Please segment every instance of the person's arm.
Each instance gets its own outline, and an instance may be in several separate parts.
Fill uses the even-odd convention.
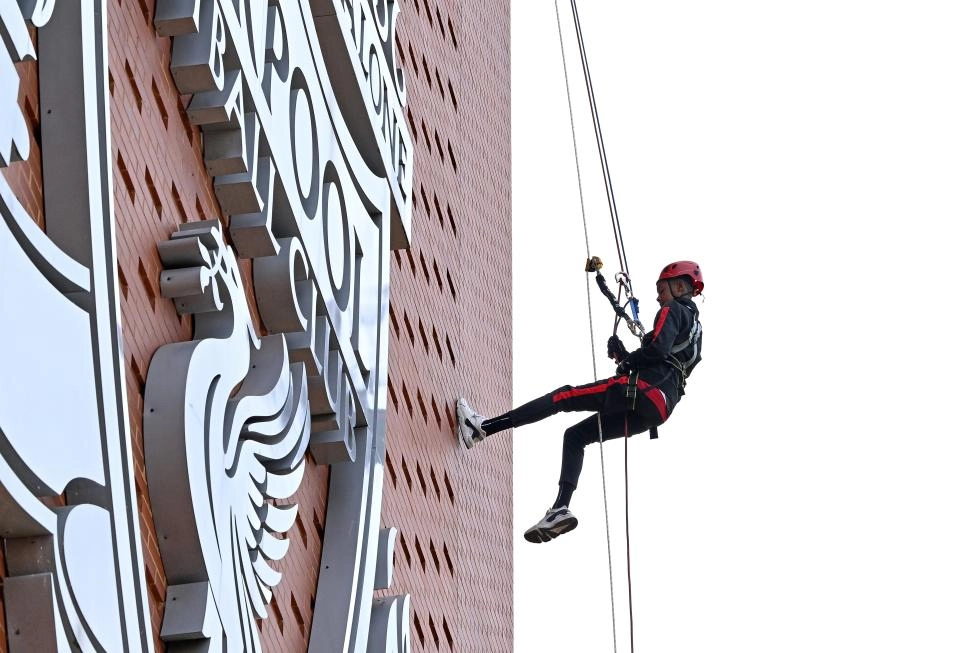
[[[661,307],[655,318],[653,330],[644,336],[640,348],[628,354],[625,359],[630,367],[638,369],[649,367],[661,361],[666,360],[679,334],[684,327],[684,317],[683,308],[671,301],[665,306]]]

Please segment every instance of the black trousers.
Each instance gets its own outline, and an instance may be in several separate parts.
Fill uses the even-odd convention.
[[[596,413],[567,429],[564,436],[560,482],[576,488],[583,464],[585,447],[600,440],[600,423],[603,441],[637,434],[663,424],[669,414],[664,394],[657,388],[639,380],[636,399],[626,397],[628,377],[623,375],[579,386],[564,386],[514,409],[507,414],[514,428],[542,420],[559,412],[587,411]]]

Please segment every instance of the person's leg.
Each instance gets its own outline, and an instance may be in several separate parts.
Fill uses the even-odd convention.
[[[624,408],[623,395],[627,377],[622,376],[578,386],[563,386],[497,417],[485,418],[480,426],[487,436],[511,428],[515,428],[536,422],[561,412],[584,411],[603,411],[620,410]]]
[[[509,429],[533,423],[555,414],[553,407],[550,393],[531,401],[501,415],[485,419],[480,426],[487,436]]]
[[[564,386],[496,417],[487,418],[475,412],[462,397],[457,402],[457,432],[460,442],[467,448],[471,448],[488,436],[511,428],[515,428],[539,421],[560,412],[576,411],[615,412],[625,410],[625,388],[629,377],[620,376],[579,386]]]
[[[547,510],[543,518],[524,533],[525,540],[534,543],[541,543],[549,541],[576,528],[579,522],[569,509],[572,495],[576,488],[583,464],[585,445],[599,441],[600,429],[601,424],[603,441],[620,438],[626,434],[634,435],[648,429],[651,425],[650,420],[636,413],[623,410],[618,412],[593,415],[566,430],[563,448],[563,458],[558,495],[552,507]]]
[[[600,423],[602,440],[606,441],[621,438],[626,434],[631,436],[649,430],[653,425],[649,419],[638,413],[625,411],[614,413],[604,413],[600,416],[593,415],[568,428],[564,434],[562,462],[559,484],[559,493],[553,508],[569,506],[572,494],[577,487],[584,461],[585,446],[600,441]]]

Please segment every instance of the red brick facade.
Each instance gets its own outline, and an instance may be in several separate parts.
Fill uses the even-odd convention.
[[[397,45],[408,82],[410,127],[415,148],[412,248],[392,255],[388,444],[382,524],[399,528],[393,594],[412,594],[412,642],[414,651],[507,651],[513,648],[512,590],[511,457],[510,439],[495,439],[467,454],[458,449],[453,426],[453,404],[460,393],[491,414],[511,407],[510,91],[509,2],[467,3],[456,0],[401,0]],[[160,296],[157,242],[167,239],[180,223],[222,216],[202,160],[200,132],[189,123],[184,109],[190,97],[179,97],[169,72],[171,39],[158,37],[153,27],[154,0],[108,0],[110,94],[117,253],[130,419],[147,582],[154,636],[160,631],[166,586],[149,504],[142,445],[142,395],[150,359],[160,345],[191,338],[191,318],[180,319],[170,301]],[[329,472],[309,461],[302,488],[291,501],[300,504],[300,515],[289,535],[292,547],[280,567],[285,574],[261,629],[265,651],[306,651],[320,557]],[[19,199],[42,226],[40,148],[33,139],[31,159],[2,171]],[[37,65],[20,63],[22,106],[36,134],[38,122]],[[239,262],[251,296],[249,262],[240,258]],[[0,601],[0,652],[7,649]],[[262,328],[252,300],[253,322]]]
[[[512,584],[512,455],[510,438],[493,438],[469,453],[459,450],[454,429],[455,398],[463,394],[484,411],[495,414],[511,408],[510,31],[509,3],[432,0],[402,0],[398,29],[398,51],[409,82],[408,118],[415,147],[415,174],[412,248],[392,256],[388,445],[382,525],[400,528],[392,592],[413,594],[413,651],[513,651]]]

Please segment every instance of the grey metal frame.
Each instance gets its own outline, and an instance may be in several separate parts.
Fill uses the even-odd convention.
[[[8,165],[28,157],[30,142],[18,101],[19,79],[12,63],[36,57],[39,61],[41,137],[51,155],[42,158],[46,233],[39,229],[0,177],[0,379],[0,533],[4,538],[8,571],[4,595],[10,651],[150,651],[151,643],[121,350],[108,121],[105,6],[96,0],[0,2],[0,31],[5,48],[0,49],[0,164]],[[38,52],[36,56],[26,27],[38,27]],[[41,499],[65,495],[64,508]]]

